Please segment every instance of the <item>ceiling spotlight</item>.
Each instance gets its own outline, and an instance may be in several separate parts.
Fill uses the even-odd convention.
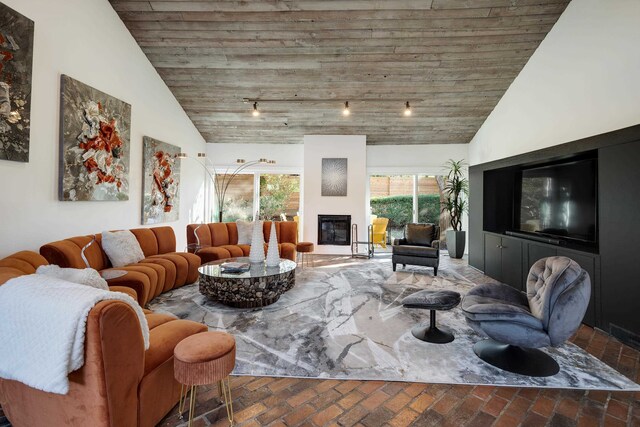
[[[253,110],[252,114],[254,117],[258,117],[260,115],[260,111],[258,109],[257,102],[254,102],[253,106]]]
[[[345,116],[349,116],[350,114],[349,104],[347,100],[344,105],[344,110],[343,108],[342,114]]]
[[[188,157],[186,153],[182,152],[178,153],[177,153],[175,157],[181,159],[187,158]]]
[[[412,112],[409,101],[407,101],[405,105],[404,115],[406,116],[410,116],[412,113]]]

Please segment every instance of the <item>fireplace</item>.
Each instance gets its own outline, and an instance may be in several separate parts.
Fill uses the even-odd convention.
[[[350,237],[351,221],[351,215],[318,215],[318,245],[350,245],[351,243]]]

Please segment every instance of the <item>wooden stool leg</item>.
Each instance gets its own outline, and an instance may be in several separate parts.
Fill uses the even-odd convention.
[[[186,396],[188,392],[188,388],[186,388],[184,384],[181,384],[181,387],[179,405],[178,409],[179,415],[178,413],[179,419],[181,419],[182,421],[183,417],[184,408],[186,401]]]
[[[190,401],[189,419],[188,423],[188,427],[192,427],[193,423],[193,419],[195,411],[196,393],[197,387],[198,386],[195,385],[191,386]]]
[[[231,426],[235,425],[234,424],[234,416],[233,409],[231,392],[230,383],[230,377],[226,377],[226,385],[224,379],[219,382],[219,388],[221,389],[229,421]]]

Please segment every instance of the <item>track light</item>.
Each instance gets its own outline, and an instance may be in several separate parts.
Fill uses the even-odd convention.
[[[349,116],[350,114],[349,104],[347,100],[344,105],[344,110],[343,108],[342,114],[345,116]]]
[[[409,101],[407,101],[405,105],[404,115],[406,116],[410,116],[412,113],[412,112]]]
[[[253,106],[253,110],[252,114],[254,117],[258,117],[260,115],[260,111],[258,109],[257,102],[254,102]]]

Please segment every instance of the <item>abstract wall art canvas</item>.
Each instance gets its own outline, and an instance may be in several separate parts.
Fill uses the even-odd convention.
[[[324,196],[347,196],[347,158],[323,158],[322,160],[321,195]]]
[[[142,224],[153,224],[179,220],[179,207],[180,161],[176,156],[182,151],[179,147],[145,136],[143,140],[143,199]]]
[[[28,162],[29,158],[30,120],[32,77],[34,22],[0,2],[0,160]]]
[[[129,186],[129,166],[131,111],[131,106],[124,102],[62,74],[61,83],[61,108],[60,177],[59,198],[64,201],[117,201],[128,200]]]

